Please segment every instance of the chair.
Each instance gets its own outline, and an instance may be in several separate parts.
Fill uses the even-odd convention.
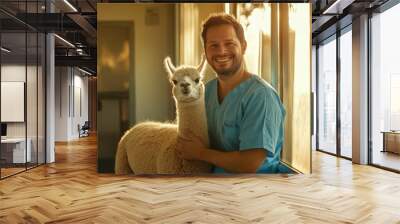
[[[85,123],[80,127],[79,123],[78,126],[79,138],[82,137],[87,137],[89,135],[89,131],[90,127],[89,121],[85,121]]]

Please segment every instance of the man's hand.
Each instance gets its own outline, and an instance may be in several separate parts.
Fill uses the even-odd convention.
[[[205,147],[201,141],[197,138],[188,139],[178,138],[177,147],[177,152],[180,157],[184,159],[191,160],[201,160],[202,156],[205,152]]]
[[[178,138],[177,147],[176,149],[179,156],[184,159],[191,160],[198,160],[207,162],[224,169],[229,172],[236,173],[255,173],[266,158],[266,149],[250,149],[242,151],[235,151],[227,152],[211,149],[206,148],[201,141],[197,138],[190,139],[186,139]]]

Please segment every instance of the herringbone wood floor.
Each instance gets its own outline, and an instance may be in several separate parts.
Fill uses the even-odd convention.
[[[58,144],[56,148],[57,163],[40,167],[7,179],[0,181],[0,223],[211,223],[367,223],[400,223],[400,175],[367,166],[352,165],[350,161],[339,159],[316,151],[313,155],[313,174],[288,176],[274,175],[265,175],[261,176],[249,175],[221,177],[144,177],[104,175],[96,173],[96,139],[92,137],[67,144]]]

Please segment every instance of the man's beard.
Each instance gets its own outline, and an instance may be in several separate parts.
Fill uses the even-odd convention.
[[[214,69],[219,76],[223,76],[226,77],[233,76],[240,68],[243,60],[242,56],[241,58],[238,58],[237,62],[234,61],[231,67],[230,67],[226,69],[222,69],[218,70],[214,68]]]

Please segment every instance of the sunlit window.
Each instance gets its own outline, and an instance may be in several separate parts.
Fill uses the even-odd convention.
[[[383,132],[390,133],[393,131],[400,131],[400,64],[398,59],[398,55],[400,51],[400,45],[398,44],[400,37],[400,33],[397,28],[400,20],[400,3],[384,12],[373,15],[371,20],[372,46],[371,65],[372,69],[371,80],[371,114],[372,150],[372,163],[398,170],[400,170],[400,158],[397,154],[386,151],[387,147],[383,143],[388,143],[394,144],[395,141],[385,141]],[[397,144],[393,148],[398,149]],[[394,133],[391,137],[394,138]]]
[[[400,74],[391,74],[390,87],[390,129],[393,130],[400,130],[400,99],[399,101],[400,93]]]
[[[334,36],[331,41],[327,41],[327,43],[320,45],[318,49],[318,111],[318,149],[332,153],[336,153],[336,40]]]
[[[249,72],[259,75],[261,74],[261,65],[260,60],[262,56],[261,50],[263,35],[270,37],[271,29],[271,9],[270,4],[253,4],[250,3],[246,4],[238,4],[239,20],[244,28],[245,32],[245,37],[247,41],[247,47],[245,56],[246,66]]]
[[[340,124],[341,130],[340,134],[341,144],[341,155],[347,157],[352,158],[352,31],[350,30],[344,33],[340,36]]]

